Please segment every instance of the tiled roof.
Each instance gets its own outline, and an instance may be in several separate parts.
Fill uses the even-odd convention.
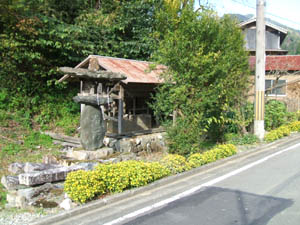
[[[266,71],[300,71],[300,55],[269,55],[271,56],[266,56]],[[249,61],[250,67],[253,71],[255,69],[255,65],[256,61],[255,56],[250,56]]]

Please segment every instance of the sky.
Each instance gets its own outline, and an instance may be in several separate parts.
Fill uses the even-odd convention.
[[[298,30],[300,30],[300,0],[266,0],[266,5],[265,12],[266,17]],[[209,2],[213,8],[217,11],[220,16],[227,13],[251,14],[256,14],[256,0],[201,0],[201,2]]]

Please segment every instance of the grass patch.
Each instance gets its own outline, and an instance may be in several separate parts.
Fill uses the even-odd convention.
[[[6,203],[6,193],[5,189],[1,183],[0,184],[0,210],[3,209]]]
[[[242,135],[244,136],[237,134],[233,133],[229,133],[225,135],[226,144],[227,143],[237,145],[249,145],[254,144],[259,142],[259,139],[253,134],[248,134]]]

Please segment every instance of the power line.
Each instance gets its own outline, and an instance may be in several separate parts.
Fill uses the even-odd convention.
[[[300,23],[289,19],[284,17],[279,16],[272,13],[266,12],[267,15],[274,17],[281,20],[285,20],[286,21],[300,26]],[[253,6],[246,3],[249,1],[241,0],[242,1],[235,0],[231,0],[231,1],[242,5],[248,8],[254,9],[255,11],[256,7],[257,6]]]

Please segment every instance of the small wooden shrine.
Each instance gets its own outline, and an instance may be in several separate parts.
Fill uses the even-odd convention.
[[[161,82],[159,75],[166,68],[160,65],[151,70],[149,62],[108,57],[91,55],[74,68],[66,67],[61,67],[60,71],[66,74],[58,81],[75,81],[80,82],[80,93],[73,100],[81,104],[81,112],[80,133],[82,145],[86,149],[96,149],[102,146],[104,135],[108,133],[121,135],[127,132],[141,131],[149,130],[158,125],[157,124],[152,112],[147,103],[150,99],[155,87]]]

